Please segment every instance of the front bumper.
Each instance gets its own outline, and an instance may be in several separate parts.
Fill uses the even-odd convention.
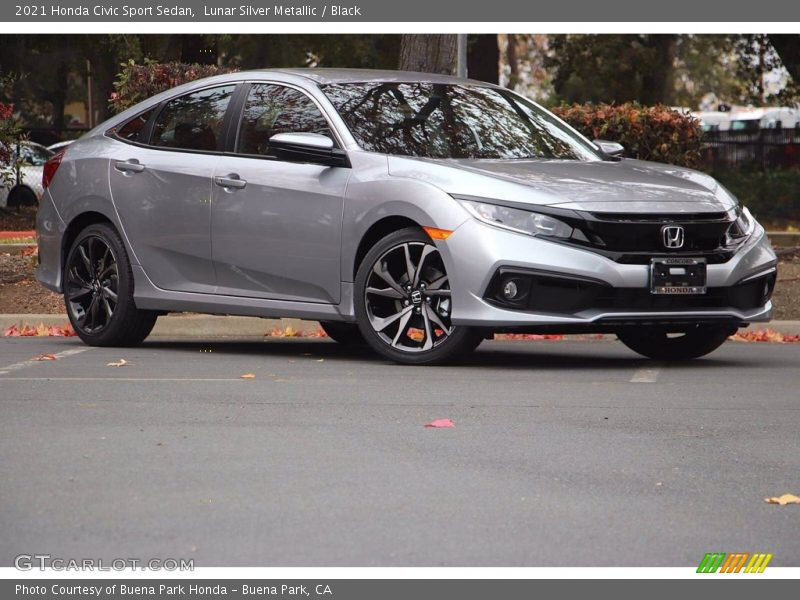
[[[622,264],[593,252],[495,228],[472,219],[467,221],[446,240],[439,245],[449,272],[453,297],[453,324],[460,325],[513,330],[570,330],[603,331],[624,325],[648,323],[692,323],[721,321],[733,324],[770,321],[773,304],[767,299],[757,306],[732,306],[726,299],[726,290],[754,277],[767,276],[775,269],[776,257],[760,225],[750,238],[728,262],[707,265],[707,288],[719,291],[719,307],[708,296],[701,305],[673,308],[646,302],[649,291],[649,266],[641,264]],[[487,298],[487,291],[501,269],[556,274],[598,283],[614,291],[615,301],[577,308],[550,306],[547,311],[508,309]]]

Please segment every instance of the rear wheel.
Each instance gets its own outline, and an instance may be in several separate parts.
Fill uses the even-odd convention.
[[[630,349],[649,358],[673,361],[694,359],[711,353],[723,344],[729,336],[736,332],[736,327],[713,325],[698,325],[690,329],[680,332],[672,333],[667,329],[659,327],[643,327],[628,331],[621,331],[617,333],[618,338]]]
[[[388,235],[379,242],[367,253],[358,270],[355,286],[355,307],[358,325],[364,338],[372,348],[385,357],[403,364],[435,364],[449,361],[474,349],[482,341],[482,336],[473,329],[452,325],[452,302],[450,280],[439,251],[428,236],[418,228],[407,228]]]
[[[357,324],[346,323],[325,321],[321,321],[320,325],[323,330],[330,338],[339,343],[345,345],[363,345],[365,342]]]
[[[129,346],[138,345],[149,335],[157,320],[157,313],[138,309],[133,299],[133,277],[130,262],[119,235],[113,227],[104,223],[89,225],[76,238],[67,256],[64,275],[64,297],[68,315],[75,332],[85,343],[95,346]]]

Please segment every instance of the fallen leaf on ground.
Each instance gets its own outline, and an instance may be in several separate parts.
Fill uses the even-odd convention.
[[[36,357],[32,360],[41,361],[50,361],[57,360],[57,358],[54,354],[48,353],[41,353]]]
[[[768,503],[773,504],[777,504],[782,506],[790,504],[800,504],[800,497],[792,494],[783,494],[782,496],[776,497],[770,497],[763,499]]]
[[[559,334],[520,334],[511,333],[507,334],[494,334],[494,340],[515,341],[561,341],[566,339],[565,335]]]
[[[255,378],[255,374],[251,373],[245,373],[240,376],[241,379],[253,379]]]
[[[288,326],[284,329],[277,327],[273,328],[270,332],[266,333],[265,336],[272,337],[302,337],[303,335],[301,331],[295,330],[292,326]]]
[[[20,337],[43,336],[66,337],[71,337],[76,335],[70,324],[68,323],[62,326],[45,326],[43,323],[35,327],[28,324],[23,324],[18,328],[15,324],[9,327],[3,332],[4,337]]]
[[[427,424],[423,427],[428,428],[451,428],[455,427],[454,422],[450,419],[437,419]]]
[[[121,367],[125,366],[129,364],[125,359],[119,359],[119,360],[115,362],[111,362],[107,363],[107,366],[112,367]]]
[[[738,332],[729,338],[732,340],[742,342],[760,342],[783,343],[800,343],[800,335],[792,334],[785,334],[769,329],[764,330]]]

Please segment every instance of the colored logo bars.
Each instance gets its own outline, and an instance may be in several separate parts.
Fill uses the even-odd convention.
[[[697,569],[696,573],[737,573],[741,572],[746,573],[763,573],[773,556],[771,553],[733,553],[729,554],[723,553],[706,553]]]

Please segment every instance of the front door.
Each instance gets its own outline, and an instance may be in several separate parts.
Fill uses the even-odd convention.
[[[234,153],[220,158],[215,169],[211,220],[212,252],[219,294],[309,302],[338,303],[340,299],[340,260],[343,200],[350,169],[278,160],[268,146],[270,137],[278,133],[307,132],[332,135],[328,123],[313,100],[300,90],[276,84],[253,83],[244,104]]]

